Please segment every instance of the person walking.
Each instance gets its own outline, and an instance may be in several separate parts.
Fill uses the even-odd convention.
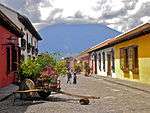
[[[67,78],[67,83],[70,83],[71,85],[71,80],[70,82],[71,77],[71,73],[69,72],[68,71]]]
[[[76,84],[77,82],[77,76],[75,71],[73,74],[73,84]]]

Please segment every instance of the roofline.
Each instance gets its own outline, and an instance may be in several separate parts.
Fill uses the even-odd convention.
[[[32,24],[32,22],[30,27],[32,27],[35,33],[33,33],[31,32],[31,34],[34,36],[35,35],[35,38],[37,38],[38,40],[42,40],[41,36],[39,34],[36,30]],[[7,9],[17,14],[18,15],[24,16],[19,13],[20,13],[0,3],[1,6],[5,7]],[[31,21],[26,17],[28,20]],[[28,30],[30,31],[29,29]],[[25,26],[25,25],[23,24]],[[22,22],[21,22],[22,23]],[[36,35],[35,34],[36,34]]]
[[[98,44],[92,48],[89,48],[89,50],[87,50],[87,53],[92,53],[90,52],[95,51],[103,47],[104,46],[97,48],[96,47],[102,44],[107,42],[108,41],[112,39],[113,39],[115,38],[111,38],[109,39],[108,39]]]
[[[141,27],[147,25],[145,24],[150,24],[149,22],[147,22],[142,24],[141,24],[129,30],[128,30],[125,32],[115,37],[115,38],[119,38],[119,37],[131,32]]]
[[[84,53],[90,53],[97,50],[102,49],[109,47],[111,47],[119,43],[123,43],[122,42],[136,38],[137,38],[142,35],[144,35],[150,33],[150,23],[148,22],[149,23],[145,23],[135,27],[136,28],[131,29],[124,33],[117,36],[113,38],[108,39],[94,46],[93,46],[90,48],[82,52],[82,53],[86,52]],[[96,47],[112,39],[116,39],[115,40],[99,48],[93,49]],[[141,30],[139,29],[145,26],[148,25],[148,27],[144,28]],[[139,30],[139,32],[136,31]],[[126,36],[123,35],[128,35]],[[134,32],[136,33],[133,33]],[[132,34],[129,34],[130,33]],[[126,37],[128,38],[125,38]]]
[[[138,38],[140,36],[145,35],[149,33],[150,33],[150,23],[145,23],[143,24],[138,26],[120,35],[114,38],[116,38],[116,40],[115,40],[111,43],[109,44],[113,45],[121,43],[125,41],[130,40],[136,38]],[[145,27],[147,28],[144,28]],[[138,30],[140,31],[137,31]]]
[[[9,10],[10,10],[15,13],[18,14],[18,12],[8,7],[3,4],[0,3],[0,5],[4,7]]]
[[[0,20],[2,20],[1,24],[4,26],[10,31],[16,35],[20,37],[23,37],[24,35],[24,33],[20,30],[22,29],[18,28],[19,27],[15,25],[4,13],[0,10]]]
[[[18,18],[19,20],[29,31],[37,40],[42,40],[41,36],[39,34],[34,27],[31,22],[27,17],[22,15],[18,13]]]

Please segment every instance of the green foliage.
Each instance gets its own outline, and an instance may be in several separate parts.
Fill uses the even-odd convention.
[[[63,61],[58,60],[55,56],[56,55],[52,55],[47,53],[44,53],[34,59],[29,58],[24,60],[21,64],[20,67],[19,73],[22,78],[31,78],[33,79],[39,77],[42,70],[47,66],[51,66],[57,71],[58,75],[65,75],[67,72],[67,70],[65,62]]]
[[[77,72],[81,72],[82,68],[82,64],[81,63],[78,63],[74,64],[74,71]]]
[[[28,78],[32,76],[34,78],[37,73],[38,73],[35,68],[36,68],[36,63],[31,59],[25,59],[27,60],[23,61],[20,67],[19,74],[23,77],[27,77]]]
[[[67,71],[66,62],[61,60],[59,62],[58,60],[55,66],[55,70],[57,71],[58,75],[66,75],[67,73]]]

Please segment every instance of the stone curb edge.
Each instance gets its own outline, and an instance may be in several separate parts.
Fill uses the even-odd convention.
[[[0,103],[1,102],[5,100],[11,96],[12,94],[13,96],[13,91],[11,94],[7,95],[0,99]]]

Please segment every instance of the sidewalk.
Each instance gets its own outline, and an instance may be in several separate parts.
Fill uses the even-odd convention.
[[[116,84],[122,85],[130,88],[142,91],[150,94],[150,85],[148,84],[141,83],[133,81],[119,79],[117,78],[105,77],[107,76],[93,75],[95,76],[91,75],[95,78],[98,79],[102,79],[108,82],[110,82]]]
[[[19,87],[13,84],[10,84],[9,86],[2,88],[0,88],[0,102],[4,100],[10,96],[13,92],[19,89]]]

